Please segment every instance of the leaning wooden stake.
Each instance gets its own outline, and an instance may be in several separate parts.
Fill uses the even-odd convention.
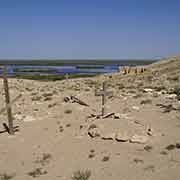
[[[5,98],[7,113],[8,120],[9,130],[9,134],[12,135],[14,134],[13,123],[12,112],[10,104],[10,100],[9,89],[7,75],[7,70],[5,66],[3,69],[3,78],[4,88],[5,94]]]

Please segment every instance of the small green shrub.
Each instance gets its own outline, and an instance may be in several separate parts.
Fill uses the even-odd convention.
[[[89,170],[87,170],[83,171],[79,170],[75,172],[74,171],[72,178],[72,180],[88,180],[89,179],[91,175],[91,171]]]

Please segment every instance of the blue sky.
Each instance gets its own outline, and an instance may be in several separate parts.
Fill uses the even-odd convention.
[[[17,59],[46,58],[79,59],[104,58],[109,59],[148,58],[157,58],[165,56],[180,54],[180,0],[0,0],[0,59]]]

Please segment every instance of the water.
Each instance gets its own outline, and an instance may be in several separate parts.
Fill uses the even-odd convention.
[[[59,66],[49,66],[25,65],[10,65],[6,66],[7,68],[8,74],[12,75],[15,74],[21,75],[30,74],[55,74],[59,75],[77,73],[104,73],[117,72],[119,69],[119,65],[115,64],[101,65],[93,65],[75,64],[67,64],[69,65]],[[0,67],[0,74],[2,74],[2,67]],[[30,72],[31,71],[33,72]]]

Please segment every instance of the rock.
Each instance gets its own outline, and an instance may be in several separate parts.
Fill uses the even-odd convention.
[[[110,134],[106,134],[101,136],[103,138],[101,139],[108,140],[114,140],[116,135],[115,133],[108,133]]]
[[[137,106],[133,106],[132,109],[139,111],[141,109]]]
[[[144,151],[145,150],[149,152],[153,149],[152,146],[147,145],[147,146],[144,147]]]
[[[143,105],[148,104],[152,104],[152,100],[148,99],[144,99],[146,100],[143,100],[139,103]]]
[[[15,119],[19,121],[20,119],[20,121],[23,120],[24,116],[24,115],[19,114],[15,114],[14,116],[14,120]]]
[[[29,122],[37,120],[33,117],[31,116],[26,116],[23,120],[25,122]]]
[[[165,96],[167,97],[166,98],[170,99],[174,99],[178,96],[175,94],[169,94]]]
[[[130,138],[127,134],[117,133],[115,137],[116,140],[120,142],[127,142]]]
[[[147,136],[139,135],[134,135],[130,140],[131,144],[132,143],[145,144],[146,143],[148,139]]]
[[[148,128],[147,131],[147,135],[152,136],[153,136],[153,132],[151,128]]]
[[[147,88],[143,89],[143,92],[148,93],[152,93],[153,91],[153,89]]]
[[[179,149],[180,149],[180,143],[176,143],[176,148]]]
[[[92,128],[88,130],[88,134],[91,138],[100,137],[100,130],[97,128]]]
[[[125,114],[115,113],[114,115],[114,119],[122,119],[120,118],[128,119],[128,118],[127,114]]]

